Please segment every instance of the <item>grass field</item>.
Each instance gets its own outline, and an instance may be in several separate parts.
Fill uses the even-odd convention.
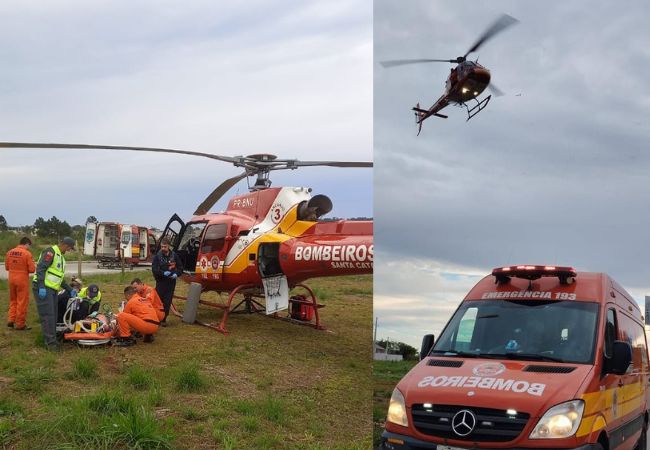
[[[377,447],[380,442],[381,433],[383,432],[389,401],[393,390],[399,381],[418,361],[373,361],[373,447]]]
[[[372,377],[371,372],[372,276],[347,277],[312,280],[309,284],[320,294],[322,321],[330,331],[320,331],[254,315],[231,315],[228,325],[232,334],[226,337],[208,328],[185,324],[173,316],[170,326],[160,330],[153,344],[144,344],[141,340],[133,347],[79,348],[67,343],[62,353],[48,353],[39,346],[40,334],[34,302],[30,304],[28,323],[35,327],[29,332],[18,332],[2,326],[0,330],[0,448],[33,449],[195,448],[254,449],[367,449],[372,447]],[[111,303],[116,311],[124,286],[132,276],[144,276],[146,283],[153,282],[149,273],[138,273],[120,281],[120,275],[83,276],[85,283],[98,283],[104,293],[101,303]],[[219,321],[222,312],[200,307],[199,319],[208,322]],[[0,280],[0,310],[5,321],[8,301],[6,282]],[[179,282],[176,294],[185,295],[188,286]],[[219,299],[215,293],[209,293],[203,299]]]

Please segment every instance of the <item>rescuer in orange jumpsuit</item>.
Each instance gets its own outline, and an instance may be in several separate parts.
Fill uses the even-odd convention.
[[[156,290],[152,287],[144,283],[138,278],[134,278],[130,284],[136,289],[138,294],[142,297],[148,299],[156,311],[157,316],[159,321],[163,320],[165,315],[164,306]]]
[[[5,259],[5,268],[8,272],[9,292],[10,296],[9,307],[9,313],[7,326],[19,330],[28,330],[32,328],[25,325],[26,317],[29,301],[30,283],[29,274],[35,272],[35,264],[31,253],[29,249],[31,246],[31,240],[24,236],[20,241],[19,245],[7,252]]]
[[[119,338],[115,341],[115,345],[122,346],[134,345],[135,341],[131,334],[131,328],[144,335],[144,342],[153,342],[153,334],[158,331],[160,323],[155,310],[149,300],[138,295],[136,289],[131,286],[127,286],[124,291],[124,296],[127,302],[122,312],[117,315],[117,320],[118,326],[116,332]]]

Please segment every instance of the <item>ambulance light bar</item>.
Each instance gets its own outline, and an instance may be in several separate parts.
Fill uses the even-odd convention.
[[[538,265],[521,265],[517,266],[511,266],[496,268],[493,269],[492,273],[497,279],[497,283],[507,283],[512,277],[530,280],[535,280],[544,277],[559,277],[561,284],[570,284],[577,275],[576,269],[569,267],[547,266]]]

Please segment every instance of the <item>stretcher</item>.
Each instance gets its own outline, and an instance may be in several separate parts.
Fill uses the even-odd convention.
[[[105,345],[111,343],[117,324],[115,316],[111,311],[110,306],[105,305],[103,313],[94,313],[84,319],[75,321],[71,320],[73,313],[81,300],[77,297],[69,300],[66,310],[63,316],[63,322],[57,325],[57,332],[63,335],[63,341],[73,342],[81,346],[90,346]]]

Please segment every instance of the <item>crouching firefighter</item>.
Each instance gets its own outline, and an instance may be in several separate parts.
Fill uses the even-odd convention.
[[[42,332],[46,349],[56,351],[60,350],[56,335],[56,324],[58,313],[58,291],[62,288],[69,292],[73,298],[78,293],[64,281],[65,267],[65,259],[64,254],[69,250],[74,250],[75,244],[74,239],[65,236],[59,244],[45,249],[40,255],[32,281],[32,288],[40,319]]]
[[[144,336],[144,342],[153,342],[153,335],[158,331],[160,323],[157,316],[156,311],[148,299],[141,297],[133,286],[127,286],[124,290],[124,296],[127,302],[122,311],[117,316],[117,327],[116,332],[118,337],[113,344],[120,346],[127,346],[135,344],[135,340],[132,336],[131,331],[132,329],[140,333]]]
[[[164,306],[156,290],[152,287],[142,282],[141,278],[134,278],[131,284],[136,290],[139,295],[149,300],[152,305],[156,311],[159,322],[163,320],[165,316]]]

